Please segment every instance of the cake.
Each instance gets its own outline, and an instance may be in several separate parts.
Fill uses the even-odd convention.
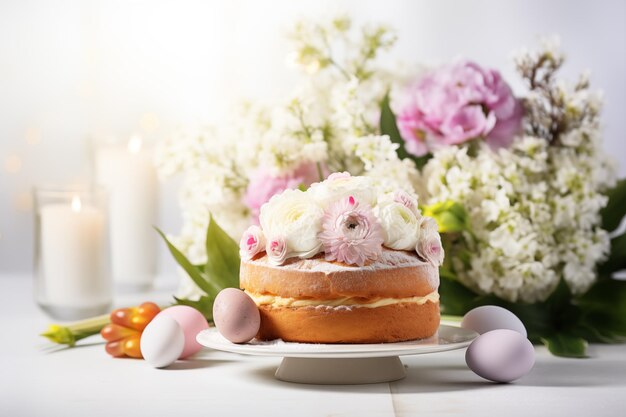
[[[240,243],[241,258],[240,285],[259,307],[261,323],[257,339],[264,340],[281,339],[285,341],[311,343],[372,343],[395,342],[425,338],[435,335],[439,325],[438,268],[443,260],[443,251],[435,220],[420,214],[415,194],[366,177],[353,177],[346,173],[333,174],[325,181],[314,184],[307,190],[287,190],[275,196],[261,208],[258,226],[252,226],[244,233]]]

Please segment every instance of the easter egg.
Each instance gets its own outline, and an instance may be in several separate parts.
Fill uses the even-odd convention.
[[[518,379],[527,374],[535,364],[535,354],[534,347],[527,338],[516,331],[508,329],[498,329],[483,334],[477,337],[467,349],[465,358],[470,369],[478,375],[486,379],[496,382],[510,382]]]
[[[473,309],[466,313],[461,323],[461,327],[475,331],[480,334],[499,329],[509,329],[517,332],[527,338],[527,332],[524,325],[518,317],[507,309],[493,305],[485,305]]]
[[[144,359],[151,365],[157,368],[167,367],[178,359],[183,351],[185,343],[185,338],[183,330],[176,320],[168,316],[158,314],[147,326],[143,332],[140,341],[140,349]]]
[[[188,306],[180,305],[176,305],[165,309],[158,314],[170,317],[178,322],[184,334],[185,344],[179,359],[183,359],[198,352],[203,347],[197,342],[196,338],[197,334],[208,328],[208,323],[204,316],[196,309]]]
[[[216,297],[213,308],[213,319],[218,330],[225,338],[234,343],[244,343],[252,339],[258,332],[260,325],[260,314],[257,306],[249,296],[241,290],[233,288],[228,288],[221,291]]]

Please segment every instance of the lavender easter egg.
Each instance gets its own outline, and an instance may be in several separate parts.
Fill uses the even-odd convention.
[[[233,288],[228,288],[221,291],[216,297],[213,308],[213,319],[218,330],[225,338],[234,343],[245,343],[252,339],[258,332],[260,325],[260,314],[257,306],[254,302],[247,294],[240,290]]]
[[[461,324],[461,327],[475,331],[480,334],[499,329],[509,329],[520,333],[522,336],[527,337],[527,332],[524,325],[518,317],[507,309],[493,305],[485,305],[470,310],[464,317]]]
[[[180,356],[181,360],[198,352],[203,347],[197,342],[196,338],[197,334],[208,328],[208,323],[204,316],[196,309],[188,306],[180,305],[167,308],[158,314],[159,316],[163,315],[171,317],[179,324],[183,331],[185,340],[184,349]]]
[[[470,369],[478,375],[486,379],[496,382],[510,382],[518,379],[527,374],[533,368],[535,361],[534,347],[527,338],[514,330],[504,329],[499,329],[482,334],[471,343],[466,352],[466,362]]]

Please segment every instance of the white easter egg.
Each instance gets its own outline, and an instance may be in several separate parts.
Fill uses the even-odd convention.
[[[466,313],[461,323],[461,327],[473,330],[480,334],[499,329],[509,329],[517,332],[527,338],[527,332],[524,325],[518,317],[507,309],[493,305],[485,305],[473,309]]]
[[[183,351],[185,344],[185,338],[183,330],[176,320],[169,316],[160,314],[153,319],[143,331],[140,342],[140,350],[145,360],[151,365],[156,368],[160,368],[169,366],[179,358]]]

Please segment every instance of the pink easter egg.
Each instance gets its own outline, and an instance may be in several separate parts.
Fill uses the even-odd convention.
[[[208,329],[208,323],[204,316],[197,310],[189,306],[177,305],[165,309],[158,314],[168,316],[174,319],[179,324],[183,331],[185,340],[184,347],[179,359],[183,359],[198,352],[202,347],[196,340],[197,334],[202,331]]]

